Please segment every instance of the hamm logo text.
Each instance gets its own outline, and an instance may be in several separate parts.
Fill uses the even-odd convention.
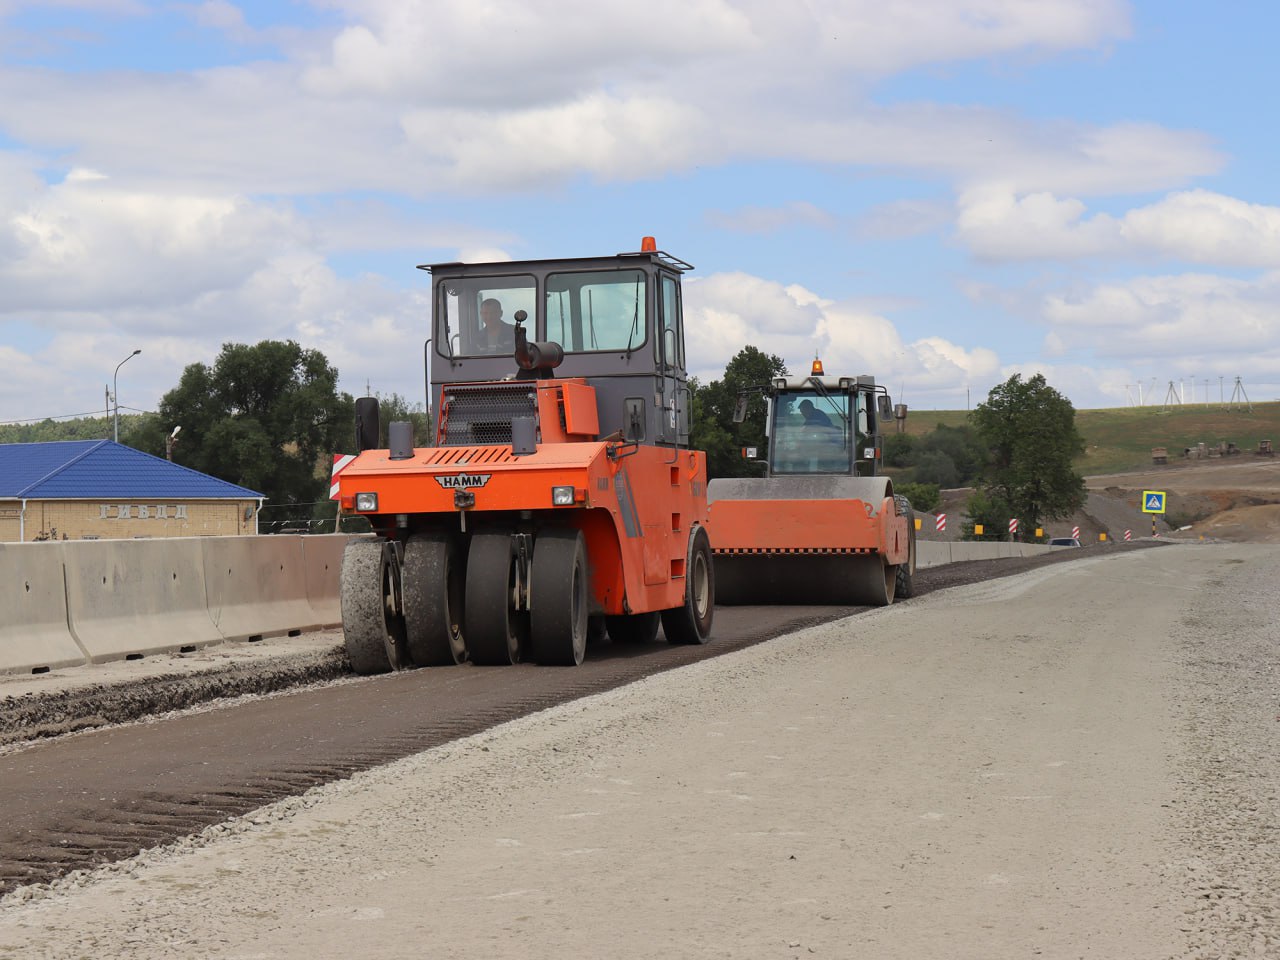
[[[473,487],[483,487],[490,479],[492,475],[461,474],[448,476],[436,476],[436,480],[444,489],[459,489]]]

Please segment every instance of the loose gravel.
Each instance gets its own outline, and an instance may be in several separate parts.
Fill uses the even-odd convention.
[[[1189,854],[1174,865],[1192,894],[1183,928],[1190,942],[1188,956],[1196,959],[1280,957],[1280,591],[1280,555],[1274,548],[1259,557],[1225,559],[1203,600],[1184,621],[1176,638],[1176,651],[1186,678],[1185,695],[1177,706],[1187,746],[1176,762],[1179,789],[1176,803],[1181,840]]]

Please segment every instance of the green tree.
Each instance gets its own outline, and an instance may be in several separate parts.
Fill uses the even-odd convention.
[[[336,392],[337,372],[320,351],[304,349],[293,341],[263,341],[255,345],[225,343],[211,368],[200,362],[186,367],[177,386],[162,397],[157,414],[131,436],[138,447],[159,456],[165,456],[165,439],[178,425],[182,428],[172,451],[175,462],[263,493],[273,507],[296,506],[301,517],[310,516],[310,507],[326,499],[330,454],[351,448],[352,399]]]
[[[883,458],[885,466],[893,468],[905,468],[914,465],[917,448],[917,438],[905,433],[888,433],[883,436]]]
[[[990,450],[990,460],[979,486],[988,501],[1008,508],[1010,517],[1018,517],[1021,528],[1031,532],[1046,520],[1066,518],[1080,508],[1085,500],[1084,480],[1072,467],[1073,458],[1083,452],[1084,444],[1075,424],[1075,410],[1067,398],[1048,385],[1043,375],[1037,374],[1025,381],[1018,374],[992,389],[986,402],[978,405],[971,416],[976,432]]]
[[[376,391],[372,394],[379,402],[379,446],[389,447],[389,425],[400,420],[411,422],[413,426],[413,441],[415,447],[433,446],[435,442],[432,418],[422,403],[415,403],[395,392],[385,395]],[[354,453],[355,400],[348,394],[341,394],[339,401],[338,422],[352,425],[349,432],[339,432],[339,443],[334,452]]]
[[[766,451],[766,401],[758,389],[777,377],[786,375],[787,371],[784,361],[776,355],[766,355],[754,346],[746,345],[730,360],[722,378],[704,386],[691,381],[693,399],[691,411],[690,440],[692,448],[704,450],[708,458],[708,473],[711,478],[759,475],[759,468],[741,457],[741,447],[756,446],[763,458]],[[741,423],[733,423],[734,410],[742,393],[749,396],[746,419]]]
[[[955,470],[954,479],[944,481],[918,475],[917,480],[939,482],[943,486],[969,485],[979,478],[988,458],[988,452],[982,439],[974,428],[968,425],[953,427],[938,423],[934,430],[921,437],[917,449],[917,464],[930,454],[943,454]]]
[[[933,484],[941,488],[953,488],[959,485],[960,474],[954,462],[948,454],[940,450],[930,449],[919,454],[912,475],[916,483]]]
[[[112,438],[112,421],[108,418],[79,418],[56,421],[48,418],[37,422],[0,425],[0,443],[25,443]],[[138,415],[121,415],[121,432],[123,437],[130,420],[137,419]]]
[[[962,539],[990,541],[1003,540],[1007,538],[1008,521],[1015,513],[1008,503],[979,489],[971,495],[965,507],[966,520],[961,524]],[[975,527],[978,523],[984,527],[982,534],[975,534]]]
[[[930,513],[935,511],[942,503],[939,486],[931,483],[904,483],[894,485],[894,493],[906,497],[917,513]]]

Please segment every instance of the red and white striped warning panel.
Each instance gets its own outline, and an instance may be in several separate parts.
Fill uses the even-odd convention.
[[[1126,529],[1124,532],[1124,541],[1130,541],[1132,537],[1131,530]]]
[[[1012,518],[1009,522],[1009,530],[1010,534],[1017,534],[1019,522],[1017,518]]]
[[[947,515],[944,513],[939,513],[936,517],[935,527],[937,532],[944,532],[946,529],[946,525]]]
[[[1080,526],[1073,526],[1071,536],[1077,539],[1080,537]]]
[[[339,485],[337,481],[339,474],[352,462],[356,459],[355,455],[348,455],[334,454],[331,475],[331,485],[329,493],[329,499],[337,499],[339,495]]]

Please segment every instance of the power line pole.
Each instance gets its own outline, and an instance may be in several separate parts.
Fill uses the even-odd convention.
[[[1239,399],[1239,405],[1243,406],[1248,412],[1252,412],[1252,407],[1244,387],[1241,377],[1236,376],[1233,392],[1228,409],[1234,409]]]

